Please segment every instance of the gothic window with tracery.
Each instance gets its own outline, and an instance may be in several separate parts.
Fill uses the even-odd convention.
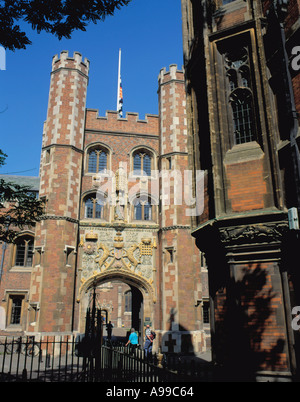
[[[134,172],[136,175],[140,175],[151,176],[151,171],[152,159],[151,154],[143,150],[137,150],[133,155],[133,168]]]
[[[134,220],[152,220],[152,207],[150,198],[142,196],[138,196],[135,201],[134,204]]]
[[[88,152],[88,172],[91,173],[97,173],[103,171],[107,169],[107,151],[101,148],[94,148]]]
[[[33,262],[33,250],[34,240],[32,236],[23,236],[18,239],[17,239],[15,247],[15,259],[14,264],[15,266],[26,267],[31,267]]]
[[[104,218],[103,217],[103,207],[102,203],[98,201],[95,194],[91,196],[90,196],[85,199],[85,218],[100,219]]]
[[[239,144],[254,141],[256,137],[256,133],[254,111],[253,92],[251,86],[251,81],[248,50],[248,47],[244,46],[244,47],[230,51],[225,53],[225,62],[226,74],[228,82],[229,93],[228,100],[232,108],[233,130],[235,144]]]

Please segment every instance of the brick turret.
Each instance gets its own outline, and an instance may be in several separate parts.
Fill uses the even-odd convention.
[[[69,57],[67,52],[62,52],[59,56],[53,58],[47,118],[44,126],[43,143],[40,171],[40,197],[44,197],[46,201],[45,218],[37,225],[35,246],[36,250],[35,266],[33,270],[30,302],[40,303],[40,312],[35,328],[30,327],[29,330],[44,332],[67,332],[72,330],[73,293],[75,276],[75,261],[78,231],[78,223],[80,203],[81,171],[83,154],[85,111],[86,97],[88,81],[89,62],[86,58],[83,62],[80,53],[74,53],[74,57]]]
[[[194,242],[190,234],[190,217],[188,212],[189,208],[185,203],[185,181],[184,172],[188,170],[187,137],[186,114],[185,110],[186,102],[184,75],[183,71],[178,70],[176,65],[171,65],[169,71],[162,69],[159,76],[160,140],[160,167],[163,172],[161,184],[162,203],[160,216],[162,253],[161,258],[161,266],[164,267],[162,275],[162,314],[163,330],[168,331],[165,335],[165,345],[172,341],[175,353],[182,350],[188,351],[191,347],[190,335],[192,332],[196,340],[197,334],[197,313],[194,300],[195,284],[199,279],[200,272],[199,253],[195,247]],[[191,250],[188,254],[184,250]]]

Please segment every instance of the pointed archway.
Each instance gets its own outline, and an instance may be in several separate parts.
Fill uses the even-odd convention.
[[[84,328],[84,321],[85,313],[88,303],[88,295],[91,289],[107,282],[119,281],[128,285],[131,291],[133,301],[131,310],[132,316],[131,323],[131,327],[134,327],[139,333],[141,337],[144,332],[144,323],[146,319],[153,322],[154,316],[154,303],[156,302],[154,290],[152,285],[142,277],[127,271],[118,269],[119,270],[110,270],[107,272],[97,273],[83,283],[79,289],[78,293],[77,302],[80,303],[79,332],[82,332]]]

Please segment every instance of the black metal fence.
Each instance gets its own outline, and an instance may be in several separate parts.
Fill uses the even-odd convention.
[[[136,349],[134,353],[129,354],[127,349],[123,346],[114,346],[113,348],[106,346],[102,346],[102,359],[103,377],[105,381],[110,382],[118,381],[133,382],[169,382],[212,381],[213,374],[211,365],[198,363],[193,359],[186,360],[175,355],[169,356],[154,353],[150,361],[144,357],[144,353],[142,349]]]
[[[192,359],[186,360],[173,356],[153,355],[151,361],[145,358],[142,349],[136,349],[133,353],[127,346],[115,344],[97,345],[90,339],[83,339],[67,336],[63,337],[48,337],[36,342],[33,337],[5,339],[0,340],[0,382],[30,381],[43,382],[136,382],[159,382],[212,381],[212,371],[209,365],[198,364]]]

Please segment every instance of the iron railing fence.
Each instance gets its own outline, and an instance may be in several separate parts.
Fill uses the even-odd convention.
[[[154,353],[151,360],[145,359],[143,349],[138,347],[132,355],[124,345],[114,343],[114,347],[102,346],[102,366],[106,381],[146,382],[189,382],[193,381],[200,382],[209,382],[213,381],[213,368],[212,364],[200,362],[196,359],[192,357],[187,358],[179,355],[172,354],[159,356],[161,355]]]
[[[0,382],[7,382],[24,381],[31,382],[125,382],[173,382],[196,381],[211,381],[213,376],[211,366],[207,365],[197,364],[195,360],[186,361],[174,356],[164,356],[154,354],[151,361],[145,358],[143,350],[139,348],[132,353],[129,348],[121,344],[107,344],[101,347],[92,339],[78,342],[78,338],[68,336],[44,338],[36,342],[33,337],[13,338],[0,338]]]
[[[36,341],[31,337],[21,338],[6,338],[0,342],[0,381],[39,381],[64,382],[85,380],[88,375],[88,365],[85,358],[78,356],[77,349],[77,344],[74,337],[71,338],[67,337],[48,337],[40,341]]]

